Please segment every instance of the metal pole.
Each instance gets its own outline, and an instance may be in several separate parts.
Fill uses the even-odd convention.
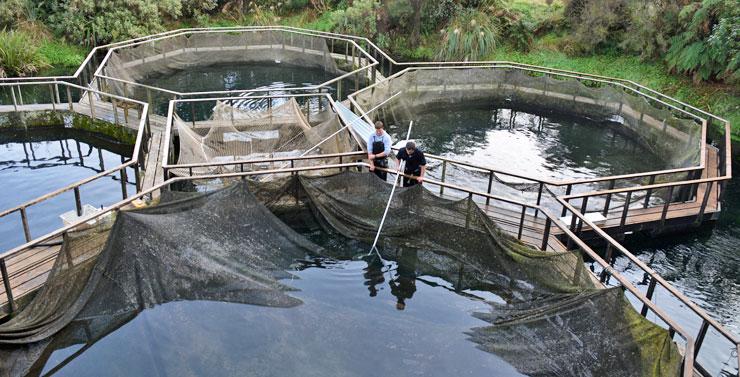
[[[442,169],[441,182],[443,183],[445,182],[446,172],[447,162],[448,161],[444,160],[442,165]],[[443,187],[441,184],[439,194],[440,192],[440,196],[443,195],[444,189],[444,185]]]
[[[572,188],[572,184],[568,184],[567,186],[565,196],[570,195]],[[566,215],[567,211],[565,206],[564,205],[561,213],[561,217],[563,217]]]
[[[609,193],[606,198],[605,205],[602,214],[606,217],[608,213],[612,196],[612,195],[613,194]],[[615,180],[611,180],[609,186],[609,190],[610,190],[614,189],[615,185]]]
[[[643,208],[647,208],[649,206],[649,202],[652,195],[652,188],[648,188],[645,199],[643,204]],[[649,181],[648,185],[652,185],[655,183],[656,177],[655,175],[651,175]]]
[[[82,211],[81,198],[80,193],[79,186],[74,187],[75,204],[76,208],[77,216],[80,217],[82,216]]]
[[[526,206],[522,205],[522,208],[520,220],[518,232],[518,237],[517,235],[518,240],[521,240],[522,236],[523,229],[526,212]]]
[[[547,217],[545,222],[545,226],[543,234],[542,243],[540,248],[542,251],[546,251],[549,239],[549,237],[551,226],[551,218]]]
[[[22,207],[20,210],[21,217],[24,234],[26,241],[26,242],[30,242],[31,240],[32,239],[27,217],[26,208]]]
[[[0,259],[0,274],[2,277],[5,291],[8,302],[9,308],[10,313],[13,313],[16,309],[10,281],[9,276],[6,265],[5,258]]]
[[[491,194],[492,185],[494,173],[493,170],[490,170],[489,173],[489,178],[487,192],[489,194]],[[488,206],[490,202],[490,197],[486,197],[486,205]]]
[[[631,199],[631,196],[632,192],[630,191],[626,193],[625,203],[623,209],[619,227],[620,233],[625,225]]]

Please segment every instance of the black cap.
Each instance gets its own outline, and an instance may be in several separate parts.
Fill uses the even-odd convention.
[[[416,144],[412,141],[408,141],[406,144],[405,148],[408,149],[415,150],[416,148]]]

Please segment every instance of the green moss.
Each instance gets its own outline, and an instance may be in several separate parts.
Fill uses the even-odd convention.
[[[75,113],[72,119],[72,127],[78,129],[105,135],[120,142],[133,145],[136,140],[136,135],[134,131],[122,126],[115,125],[111,123],[95,119]]]
[[[46,111],[37,111],[35,112],[13,112],[5,113],[0,119],[0,128],[15,128],[38,127],[45,127],[64,126],[64,112]]]

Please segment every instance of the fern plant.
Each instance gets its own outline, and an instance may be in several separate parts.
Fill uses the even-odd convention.
[[[684,30],[672,38],[665,59],[670,69],[682,73],[692,75],[695,81],[715,79],[722,79],[732,82],[740,82],[740,8],[734,0],[705,0],[700,3],[692,3],[683,8],[679,16],[681,23],[686,25]]]

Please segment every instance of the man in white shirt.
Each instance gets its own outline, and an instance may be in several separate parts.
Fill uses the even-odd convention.
[[[374,171],[376,175],[385,181],[387,177],[387,172],[374,168],[377,167],[388,168],[388,156],[390,155],[392,142],[390,137],[384,130],[383,122],[377,121],[375,124],[375,131],[367,140],[368,159],[370,166],[370,171]]]

